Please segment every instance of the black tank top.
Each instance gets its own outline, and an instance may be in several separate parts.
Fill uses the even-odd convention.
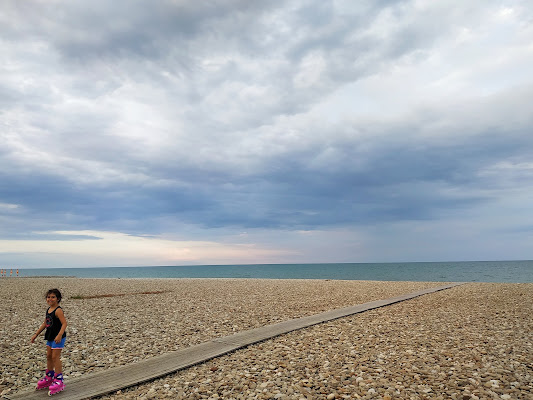
[[[46,325],[45,340],[50,341],[55,339],[61,329],[62,324],[58,317],[55,314],[56,310],[62,307],[59,306],[55,309],[50,314],[47,309],[46,316]],[[62,338],[66,337],[66,332],[63,332]]]

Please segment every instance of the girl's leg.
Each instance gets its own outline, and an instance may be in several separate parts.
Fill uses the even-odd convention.
[[[53,355],[51,347],[47,346],[47,369],[53,371],[54,369],[54,364]]]
[[[54,362],[55,371],[55,375],[52,383],[49,388],[49,395],[52,395],[64,390],[65,386],[63,381],[62,368],[62,363],[60,358],[62,349],[52,349],[52,355]]]
[[[51,354],[53,368],[49,368],[49,369],[54,370],[56,374],[61,374],[62,372],[62,364],[60,356],[61,356],[61,350],[63,349],[52,349],[48,349],[51,350],[52,356]]]
[[[54,363],[52,350],[48,345],[47,348],[47,368],[45,372],[45,376],[37,382],[37,389],[42,389],[49,388],[53,382],[54,375]]]

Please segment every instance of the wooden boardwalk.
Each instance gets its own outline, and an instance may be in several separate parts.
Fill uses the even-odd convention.
[[[423,295],[451,288],[463,283],[453,283],[441,286],[422,290],[390,298],[329,311],[258,328],[219,338],[178,351],[171,352],[134,363],[84,375],[79,377],[66,380],[66,390],[52,397],[64,400],[81,400],[103,395],[155,379],[223,355],[236,350],[292,331],[396,303]],[[5,399],[13,400],[24,399],[49,399],[47,391],[28,390],[13,394],[4,395]]]

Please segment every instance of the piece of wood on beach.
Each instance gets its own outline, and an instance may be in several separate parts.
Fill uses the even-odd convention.
[[[463,283],[456,283],[448,285],[425,289],[407,294],[396,296],[392,298],[374,301],[357,305],[336,309],[313,315],[290,320],[279,323],[241,332],[236,334],[215,339],[212,341],[229,344],[236,344],[242,347],[263,341],[289,332],[352,315],[417,297],[422,295],[436,292],[456,286]]]
[[[204,362],[244,347],[296,330],[396,303],[457,286],[464,283],[453,283],[445,285],[421,290],[387,299],[370,302],[329,311],[258,328],[219,338],[178,351],[171,352],[134,363],[84,375],[79,377],[66,380],[66,390],[54,396],[66,400],[82,400],[111,393],[129,387],[137,385]],[[29,390],[3,396],[10,400],[26,399],[30,400],[49,398],[46,390],[38,391]]]

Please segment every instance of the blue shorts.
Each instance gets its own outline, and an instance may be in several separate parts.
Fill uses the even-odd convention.
[[[61,341],[58,343],[57,343],[53,340],[47,341],[46,344],[47,346],[52,348],[53,349],[63,349],[66,339],[66,337],[63,337]]]

